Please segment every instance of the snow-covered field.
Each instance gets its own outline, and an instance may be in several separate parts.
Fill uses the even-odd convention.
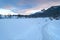
[[[60,40],[60,20],[53,20],[51,21],[50,19],[46,18],[21,18],[19,19],[0,19],[0,40]]]

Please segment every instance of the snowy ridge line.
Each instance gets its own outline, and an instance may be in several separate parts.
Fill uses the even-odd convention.
[[[41,10],[41,13],[40,11],[38,12],[33,13],[32,11],[33,14],[25,15],[18,13],[12,12],[11,10],[1,9],[0,12],[0,19],[11,18],[47,18],[47,17],[52,20],[53,19],[59,20],[60,18],[60,5],[56,6],[53,6],[45,10],[46,9]],[[28,11],[28,13],[29,13],[29,12]]]

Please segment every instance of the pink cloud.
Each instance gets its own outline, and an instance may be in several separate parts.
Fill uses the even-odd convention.
[[[9,10],[15,7],[12,7],[14,6],[9,5],[2,7],[5,9],[9,9]]]
[[[35,12],[39,11],[43,9],[46,9],[52,6],[60,5],[60,2],[48,2],[50,3],[45,3],[41,5],[36,6],[36,7],[23,10],[19,10],[21,11],[17,12],[23,15],[28,15]]]
[[[48,2],[41,4],[38,3],[38,6],[33,7],[35,8],[30,8],[22,10],[15,11],[18,13],[24,15],[28,15],[35,12],[39,11],[43,9],[46,9],[52,6],[59,5],[60,5],[60,0],[59,2],[55,2],[51,1],[52,2]],[[14,7],[10,5],[8,5],[3,7],[6,9],[13,9]],[[18,5],[23,5],[27,3],[24,1],[20,2],[19,1]],[[39,2],[41,1],[39,0],[38,0]],[[37,2],[37,1],[36,0],[36,2]],[[17,9],[18,9],[18,8],[17,7]],[[15,8],[15,10],[16,10],[16,9]]]

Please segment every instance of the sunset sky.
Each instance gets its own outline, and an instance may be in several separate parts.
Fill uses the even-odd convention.
[[[23,15],[28,15],[32,13],[34,13],[43,9],[46,9],[52,6],[59,5],[60,5],[60,0],[0,0],[0,9],[2,9],[3,9],[2,12],[4,9],[9,10],[10,10],[15,13],[19,13]],[[0,14],[1,14],[1,10],[0,10]]]

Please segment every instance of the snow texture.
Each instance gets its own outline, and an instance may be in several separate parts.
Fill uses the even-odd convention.
[[[53,20],[51,21],[50,19],[46,18],[21,18],[19,19],[0,19],[0,40],[60,40],[60,20]]]

